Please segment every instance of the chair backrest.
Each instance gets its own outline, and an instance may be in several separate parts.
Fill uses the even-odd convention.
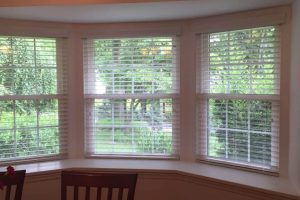
[[[25,176],[26,170],[16,170],[14,174],[12,175],[6,175],[6,172],[0,172],[0,180],[5,186],[5,200],[10,200],[12,196],[14,196],[14,200],[21,200]],[[14,186],[17,188],[14,190],[12,190],[13,185]],[[12,194],[13,191],[15,191],[15,194]]]
[[[94,173],[78,171],[62,171],[61,178],[61,200],[67,200],[67,186],[73,187],[73,194],[74,200],[78,200],[79,194],[79,187],[85,187],[85,200],[89,200],[91,196],[90,192],[92,188],[95,188],[97,200],[101,200],[101,196],[104,196],[102,191],[107,190],[106,200],[112,200],[113,195],[113,191],[118,193],[116,194],[118,200],[123,200],[123,196],[126,197],[127,195],[127,200],[133,200],[134,196],[137,178],[137,174],[121,174],[115,173],[117,174],[105,173]]]

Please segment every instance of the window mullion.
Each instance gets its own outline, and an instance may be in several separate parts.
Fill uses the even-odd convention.
[[[112,142],[111,140],[112,144],[112,152],[115,152],[115,141],[114,143],[115,139],[115,105],[116,101],[114,99],[112,102],[112,109],[111,107],[112,111],[111,109],[112,115],[111,114],[112,126]]]
[[[225,147],[226,155],[226,160],[228,157],[228,150],[229,142],[228,138],[229,136],[228,127],[229,129],[228,124],[228,100],[224,101],[226,102],[226,118],[225,116],[226,122],[225,121],[226,125],[225,123],[226,131],[226,140],[225,145],[226,143]]]
[[[251,114],[250,116],[251,113],[250,106],[249,102],[247,102],[247,117],[248,125],[247,129],[248,127],[248,132],[247,134],[248,138],[247,142],[248,146],[248,153],[247,151],[248,159],[247,157],[249,163],[251,160],[250,161],[251,155],[251,134],[250,136],[251,132],[251,122],[250,118]]]
[[[14,142],[14,157],[17,157],[17,152],[16,154],[17,150],[17,135],[16,131],[17,127],[16,118],[16,103],[14,99],[13,101],[13,126]]]
[[[38,150],[37,149],[38,153],[40,150],[40,146],[41,142],[40,137],[40,112],[38,104],[37,106],[38,102],[39,101],[35,101],[36,109],[36,115],[37,125],[36,129],[37,133],[37,144]]]

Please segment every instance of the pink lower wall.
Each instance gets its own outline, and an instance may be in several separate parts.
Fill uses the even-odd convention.
[[[51,180],[46,180],[35,182],[29,182],[25,183],[23,190],[23,199],[26,200],[56,200],[60,199],[60,180],[58,179],[49,179]]]
[[[250,188],[240,187],[235,187],[230,184],[217,182],[210,180],[187,176],[174,173],[140,173],[139,176],[136,188],[135,200],[213,200],[256,200],[260,199],[265,200],[287,200],[292,199],[296,200],[298,198],[289,197],[263,191],[254,190]],[[33,177],[27,177],[24,188],[23,200],[60,200],[60,174],[58,173]]]
[[[238,200],[253,200],[256,198],[250,198],[240,194],[235,194],[231,192],[221,191],[212,188],[200,186],[196,184],[190,183],[185,183],[181,181],[175,180],[171,180],[139,179],[137,184],[136,191],[135,199],[138,200],[197,200],[201,197],[201,200],[218,200],[223,199]],[[38,182],[32,183],[27,183],[24,188],[24,192],[23,197],[24,200],[60,200],[60,180],[56,179],[54,180],[46,180]]]

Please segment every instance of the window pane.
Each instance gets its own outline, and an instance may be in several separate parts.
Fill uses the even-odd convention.
[[[278,121],[278,117],[274,108],[277,104],[270,101],[254,100],[229,100],[209,99],[208,103],[209,107],[208,112],[208,119],[209,123],[208,130],[208,156],[242,162],[266,165],[271,166],[272,142],[278,141],[277,131],[274,125]]]
[[[47,155],[59,153],[59,136],[58,132],[59,128],[58,115],[59,117],[58,105],[58,101],[53,99],[48,100],[10,100],[6,101],[4,100],[0,101],[1,108],[0,117],[0,159],[23,158],[35,156]]]
[[[226,131],[224,130],[218,130],[210,129],[209,133],[208,146],[208,155],[212,157],[216,157],[225,158],[226,156],[226,149],[227,151],[226,144]]]
[[[57,70],[56,39],[43,39],[16,37],[6,37],[0,36],[0,95],[30,95],[53,94],[57,94]]]
[[[55,126],[50,126],[52,127],[40,127],[39,132],[39,144],[38,142],[39,148],[39,153],[44,155],[55,154],[59,153],[60,149],[59,136],[59,127]]]
[[[231,160],[244,161],[245,163],[248,159],[248,134],[243,132],[239,132],[238,130],[236,131],[227,131],[228,133],[228,155],[228,159]]]
[[[14,102],[9,100],[5,101],[0,101],[0,114],[1,112],[0,119],[0,129],[11,129],[13,128],[15,123],[14,122],[14,110],[13,112],[14,106]]]
[[[95,149],[96,153],[126,153],[149,154],[171,154],[173,149],[172,144],[174,142],[172,136],[173,128],[173,108],[171,99],[140,99],[104,100],[97,99],[93,103],[93,110],[94,114],[89,114],[89,121],[95,121],[94,124],[89,123],[88,129],[93,131]],[[92,115],[94,119],[92,120]]]
[[[270,165],[271,161],[271,157],[272,155],[271,150],[272,152],[272,146],[270,141],[272,141],[272,135],[270,134],[266,134],[262,135],[257,133],[253,133],[253,131],[250,136],[250,141],[251,141],[250,145],[251,157],[252,162],[257,163],[263,165]]]
[[[1,154],[0,155],[0,159],[5,158],[10,158],[15,156],[15,152],[11,150],[11,149],[15,148],[16,144],[15,139],[16,138],[13,130],[9,129],[1,129],[0,132],[0,150]]]
[[[280,55],[278,36],[278,30],[274,27],[266,27],[260,28],[225,32],[206,34],[202,45],[207,45],[205,51],[209,51],[205,54],[203,52],[202,65],[207,67],[207,69],[203,68],[203,77],[209,83],[202,85],[204,91],[208,91],[210,93],[245,94],[279,94],[279,71]]]
[[[134,39],[122,39],[108,40],[100,39],[94,40],[92,45],[87,48],[87,53],[89,53],[88,64],[89,69],[88,74],[89,78],[85,82],[85,87],[86,93],[95,94],[140,94],[145,93],[149,94],[160,93],[170,93],[176,90],[175,84],[176,74],[176,62],[175,55],[176,47],[172,38],[148,38]]]

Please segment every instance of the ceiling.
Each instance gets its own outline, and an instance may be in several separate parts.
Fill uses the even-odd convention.
[[[6,7],[0,7],[0,18],[46,21],[58,22],[81,23],[95,23],[118,22],[156,21],[163,20],[183,19],[221,14],[239,11],[283,5],[292,3],[293,0],[183,0],[181,1],[151,2],[137,3],[89,4],[91,5],[62,5],[40,6]]]

